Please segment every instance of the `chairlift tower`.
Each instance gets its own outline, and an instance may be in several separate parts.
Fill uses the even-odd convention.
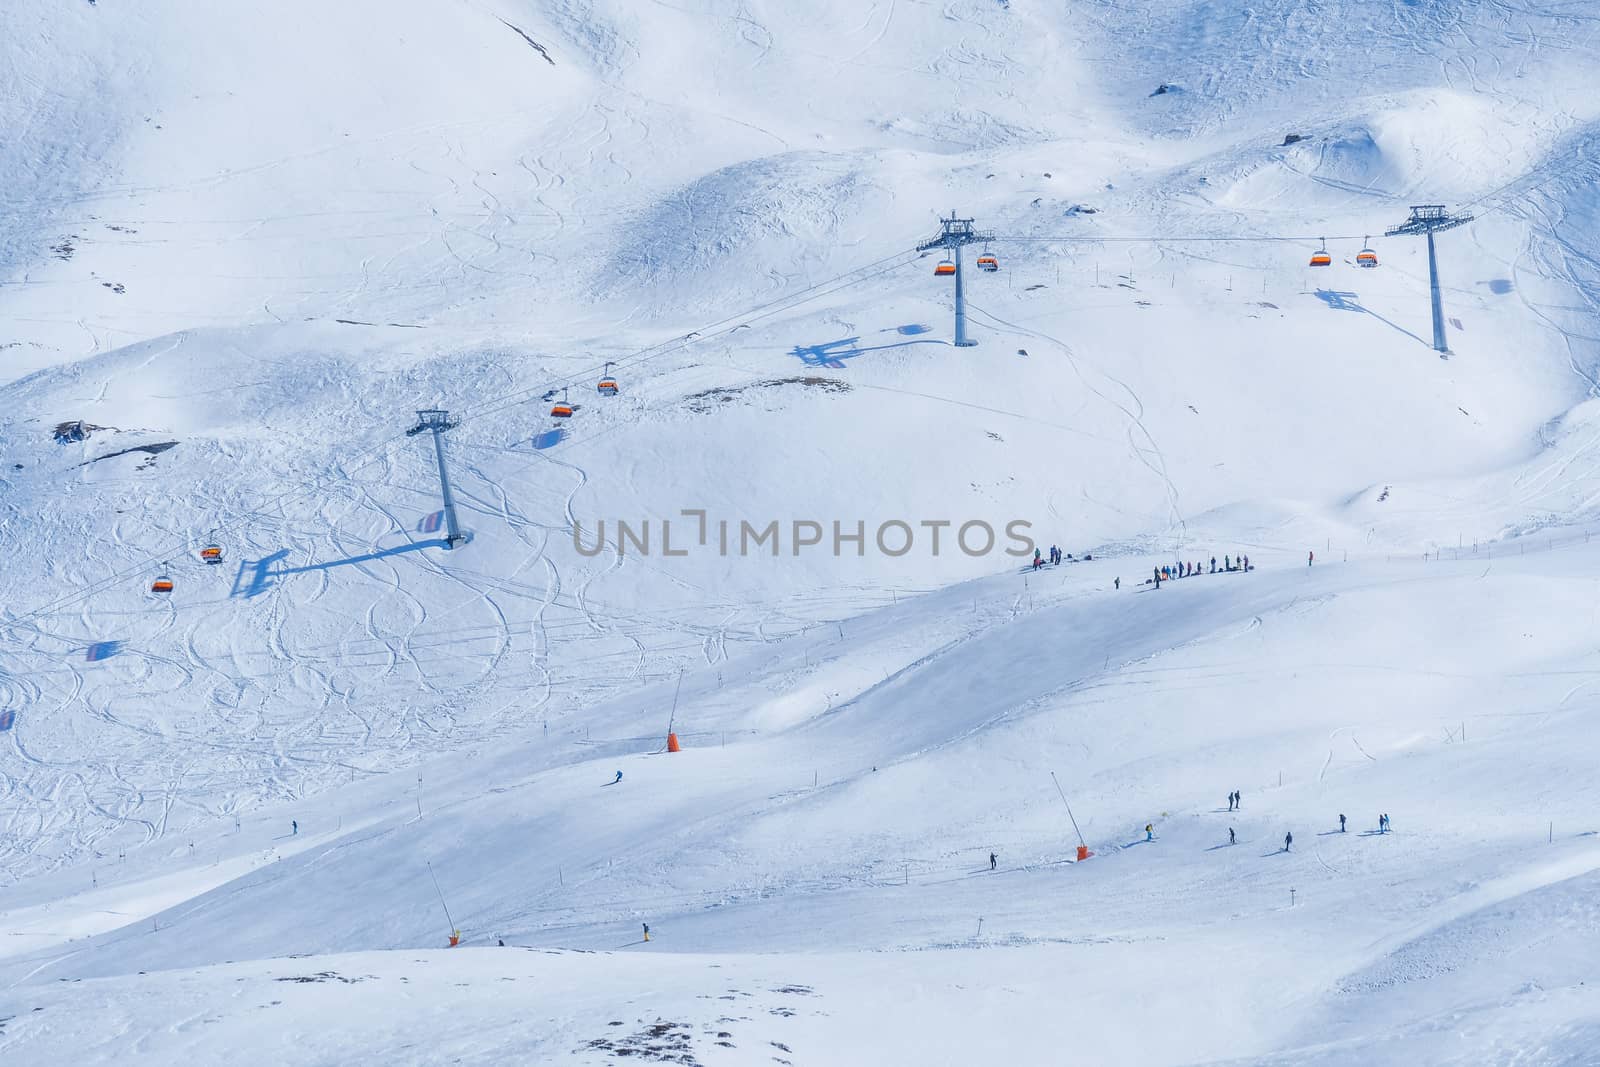
[[[941,233],[933,239],[918,245],[917,251],[926,251],[938,248],[944,249],[951,258],[954,265],[955,311],[954,344],[958,347],[974,346],[977,342],[967,338],[961,248],[967,244],[992,241],[994,235],[975,233],[972,218],[960,219],[953,210],[950,218],[941,218]]]
[[[446,549],[452,549],[466,540],[459,530],[455,508],[448,478],[442,433],[457,426],[457,422],[450,419],[447,411],[439,409],[425,409],[417,411],[419,423],[405,432],[410,437],[426,431],[431,431],[435,447],[447,530]]]
[[[1410,208],[1411,216],[1404,224],[1385,231],[1388,236],[1407,236],[1426,235],[1427,243],[1433,331],[1433,348],[1444,358],[1448,358],[1448,353],[1437,267],[1434,234],[1472,221],[1473,216],[1469,214],[1450,215],[1443,205],[1417,205]]]

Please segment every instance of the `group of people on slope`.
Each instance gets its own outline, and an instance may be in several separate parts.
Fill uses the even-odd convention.
[[[1050,545],[1048,552],[1048,558],[1036,547],[1032,562],[1032,569],[1036,571],[1047,563],[1051,565],[1059,565],[1065,561],[1079,562],[1071,553],[1064,553],[1058,546]],[[1082,557],[1082,561],[1093,561],[1092,554],[1087,553]]]
[[[1214,574],[1219,572],[1218,562],[1214,556],[1209,559],[1209,570],[1205,569],[1201,562],[1181,562],[1154,568],[1153,579],[1147,580],[1145,584],[1154,583],[1158,589],[1162,582],[1208,573]],[[1222,572],[1227,573],[1238,571],[1242,572],[1251,570],[1248,556],[1242,554],[1236,557],[1227,555],[1223,556]]]

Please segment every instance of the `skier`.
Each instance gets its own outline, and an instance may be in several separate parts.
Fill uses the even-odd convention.
[[[1341,834],[1346,832],[1346,817],[1342,812],[1339,816],[1340,830]]]
[[[991,851],[989,858],[991,871],[996,870],[997,864],[997,856],[995,852]]]
[[[1314,551],[1308,551],[1308,567],[1312,566],[1314,559]]]
[[[1120,577],[1116,577],[1114,580],[1114,589],[1120,590]]]
[[[1231,791],[1227,796],[1228,802],[1228,811],[1232,812],[1234,809],[1234,795]]]
[[[1155,587],[1159,590],[1162,578],[1161,572],[1159,567],[1153,569],[1154,571],[1154,575]]]
[[[1242,791],[1235,791],[1234,795],[1235,799],[1235,805],[1237,809],[1242,809]]]
[[[1248,572],[1250,568],[1248,556],[1242,557],[1244,570]]]
[[[1231,571],[1232,567],[1231,566],[1230,557],[1225,554],[1224,561],[1224,571]]]
[[[1229,845],[1233,845],[1236,843],[1235,830],[1231,826],[1229,829]]]
[[[612,784],[617,784],[622,780],[623,774],[619,769],[616,773],[616,776]]]
[[[648,923],[643,923],[643,940],[647,943],[650,939],[650,931]]]
[[[1284,852],[1288,852],[1291,850],[1292,842],[1292,832],[1287,832],[1285,838]]]
[[[292,832],[292,836],[297,835],[298,829],[298,825],[296,819],[291,821]]]
[[[1216,570],[1216,561],[1214,556],[1210,558],[1210,573],[1214,574]]]
[[[1145,830],[1147,835],[1146,840],[1148,842],[1153,841],[1153,824],[1147,823]]]

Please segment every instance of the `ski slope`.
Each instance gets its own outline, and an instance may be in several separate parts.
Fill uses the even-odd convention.
[[[1596,20],[1584,4],[1170,4],[623,2],[300,3],[222,13],[22,2],[0,13],[0,112],[20,135],[0,152],[0,541],[0,1042],[16,1062],[947,1062],[1584,1063],[1595,1034],[1591,687],[1596,455]],[[972,348],[951,346],[951,291],[916,248],[952,209],[976,219],[1003,268],[965,277]],[[932,548],[921,522],[1020,522],[1074,561],[1031,573],[1022,558]],[[1423,243],[1379,236],[1424,201],[1478,216],[1438,239],[1451,358],[1432,352]],[[445,445],[467,545],[444,550],[432,445],[405,432],[427,406],[456,415]],[[1254,569],[1143,585],[1155,566],[1244,554]],[[779,551],[717,552],[718,521],[782,530]],[[904,556],[877,550],[871,532],[896,519],[920,531]],[[653,525],[652,552],[622,544],[617,521]],[[823,545],[794,550],[794,522],[817,522]],[[578,412],[565,424],[547,414],[564,387]],[[1324,235],[1335,265],[1305,266]],[[594,391],[609,361],[621,394]]]

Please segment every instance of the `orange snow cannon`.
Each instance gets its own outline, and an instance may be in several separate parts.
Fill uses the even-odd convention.
[[[681,745],[675,732],[669,732],[667,740],[667,751],[670,753],[676,753],[681,751]]]

